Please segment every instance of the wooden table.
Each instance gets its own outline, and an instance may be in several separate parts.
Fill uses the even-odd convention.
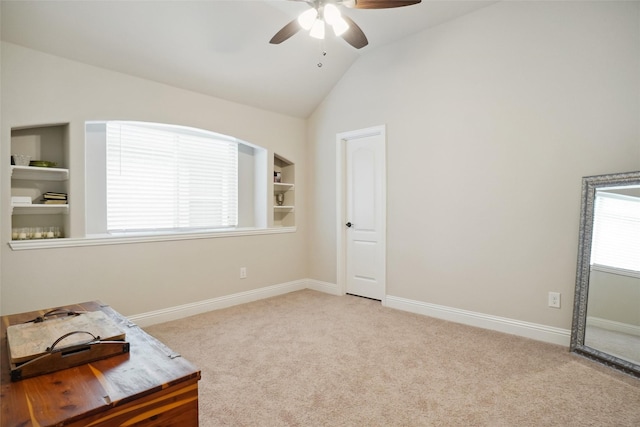
[[[8,326],[28,321],[46,313],[50,309],[2,317],[1,331],[0,364],[1,387],[0,394],[0,423],[1,427],[26,426],[40,427],[49,426],[177,426],[198,426],[198,382],[201,374],[197,368],[108,306],[97,301],[63,307],[75,311],[102,311],[110,316],[126,332],[126,339],[130,344],[130,352],[79,366],[14,382],[10,378],[10,367],[7,347],[6,330]]]

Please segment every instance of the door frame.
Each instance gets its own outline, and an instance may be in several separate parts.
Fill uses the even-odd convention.
[[[383,275],[384,279],[383,294],[381,300],[382,305],[386,306],[386,261],[387,257],[386,244],[386,198],[387,194],[386,171],[387,167],[386,160],[386,124],[363,129],[339,133],[336,136],[336,248],[337,286],[339,295],[345,295],[347,286],[346,273],[346,246],[347,242],[346,235],[347,231],[345,226],[346,216],[346,146],[349,140],[357,139],[365,137],[378,136],[382,137],[383,148],[382,152],[383,158],[382,182],[381,195],[382,210],[380,241],[384,248]]]

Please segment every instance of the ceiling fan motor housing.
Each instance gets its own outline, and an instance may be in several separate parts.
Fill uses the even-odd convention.
[[[312,7],[302,13],[299,17],[290,22],[274,35],[270,41],[271,44],[279,44],[291,37],[302,29],[307,30],[312,37],[323,39],[325,35],[325,24],[329,24],[333,29],[335,34],[357,49],[360,49],[368,45],[368,41],[362,29],[349,17],[341,14],[337,6],[341,5],[349,8],[366,9],[382,9],[408,6],[420,3],[422,0],[299,0],[307,3]]]

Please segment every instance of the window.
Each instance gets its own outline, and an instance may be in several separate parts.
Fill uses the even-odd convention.
[[[592,264],[618,269],[640,272],[640,198],[618,194],[598,191],[595,200],[594,223],[591,260]]]
[[[107,168],[107,232],[154,230],[177,230],[223,228],[236,227],[238,218],[238,143],[214,134],[198,134],[177,128],[161,128],[129,123],[109,122],[107,126],[106,148]]]
[[[124,121],[95,121],[85,123],[85,207],[86,211],[85,237],[128,236],[158,234],[179,234],[183,236],[195,233],[266,228],[267,218],[267,150],[236,138],[205,130],[167,124]]]

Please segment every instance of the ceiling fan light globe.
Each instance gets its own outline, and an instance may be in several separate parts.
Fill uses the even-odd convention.
[[[325,25],[324,21],[320,19],[316,19],[310,31],[310,36],[319,39],[324,39],[325,35]]]
[[[332,26],[334,32],[336,36],[340,36],[346,32],[349,28],[349,25],[341,16],[340,19],[335,22]]]
[[[312,8],[307,10],[301,14],[298,18],[298,22],[302,28],[306,30],[310,30],[314,24],[316,20],[318,14],[317,10]]]
[[[338,8],[332,3],[329,3],[324,5],[323,11],[323,15],[326,23],[333,26],[337,21],[342,19],[341,14]]]

